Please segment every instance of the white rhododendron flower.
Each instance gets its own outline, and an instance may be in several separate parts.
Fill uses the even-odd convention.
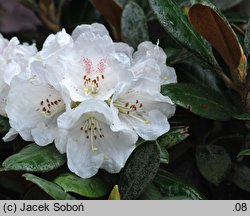
[[[49,74],[51,82],[60,80],[61,88],[68,93],[71,99],[76,102],[80,102],[90,98],[105,100],[109,99],[115,91],[117,83],[122,82],[130,82],[133,77],[131,71],[128,70],[131,59],[123,51],[123,49],[130,49],[128,45],[117,43],[119,44],[114,43],[103,25],[97,24],[91,25],[83,25],[76,28],[72,34],[74,41],[73,47],[70,46],[58,54],[56,64],[50,65],[53,72]],[[60,71],[56,68],[60,65]]]
[[[27,78],[26,74],[21,74],[15,77],[12,81],[10,85],[10,90],[8,95],[6,108],[6,112],[8,116],[11,127],[19,133],[24,140],[29,141],[35,141],[39,145],[43,146],[48,144],[56,140],[60,136],[58,127],[57,126],[57,118],[61,113],[65,111],[66,106],[64,102],[60,93],[48,82],[43,81],[44,76],[45,75],[41,74],[42,70],[40,70],[41,80],[39,75],[34,74],[29,78]],[[31,72],[33,68],[31,65]]]
[[[113,112],[114,120],[114,127],[119,128],[122,124],[124,128],[126,125],[137,132],[136,133],[145,140],[154,140],[169,130],[170,126],[168,122],[169,117],[173,116],[175,110],[175,106],[169,97],[165,97],[159,93],[147,91],[147,86],[141,89],[136,86],[137,82],[132,84],[125,84],[121,85],[113,96],[111,102],[111,107]]]
[[[20,44],[17,38],[15,37],[13,38],[9,41],[6,39],[0,34],[0,93],[1,91],[0,98],[0,115],[6,116],[5,108],[6,102],[6,98],[8,94],[9,90],[9,86],[12,79],[21,72],[25,70],[29,65],[32,60],[32,58],[37,52],[35,45]]]
[[[68,166],[71,171],[84,178],[90,177],[96,174],[100,167],[112,173],[116,173],[120,171],[133,149],[139,136],[146,140],[154,140],[168,131],[170,127],[168,120],[175,113],[175,106],[169,97],[163,96],[160,92],[161,85],[177,82],[174,69],[166,65],[166,55],[160,47],[149,42],[144,42],[139,45],[136,52],[127,44],[113,42],[107,30],[103,25],[95,23],[91,25],[79,25],[70,36],[64,29],[56,34],[51,34],[45,41],[42,49],[33,58],[31,54],[22,64],[11,64],[12,68],[17,67],[18,69],[7,72],[9,80],[4,78],[0,81],[9,85],[6,110],[12,128],[6,136],[6,140],[13,138],[18,132],[26,141],[34,141],[39,145],[44,146],[50,143],[54,142],[60,153],[66,153]],[[0,41],[0,46],[7,46],[8,41]]]
[[[112,117],[111,110],[105,102],[94,99],[88,99],[75,108],[62,114],[58,119],[58,126],[64,129],[68,130],[68,137],[66,151],[68,162],[68,166],[71,171],[84,178],[90,177],[97,173],[98,169],[102,168],[112,173],[117,173],[124,165],[129,155],[135,147],[135,143],[138,137],[135,133],[129,130],[122,130],[114,132],[111,128],[112,122]]]
[[[130,69],[134,75],[134,79],[136,80],[140,79],[140,83],[137,86],[141,85],[142,89],[145,85],[151,92],[154,91],[160,92],[160,86],[164,84],[175,83],[177,82],[176,74],[174,68],[170,67],[166,65],[166,61],[167,57],[164,51],[157,45],[159,44],[155,45],[151,42],[147,41],[139,44],[138,49],[133,55],[133,61]]]

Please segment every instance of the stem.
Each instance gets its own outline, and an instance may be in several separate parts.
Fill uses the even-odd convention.
[[[224,82],[226,86],[234,90],[240,94],[242,96],[243,93],[242,90],[237,87],[232,81],[222,70],[217,64],[215,67],[216,74],[217,73]]]

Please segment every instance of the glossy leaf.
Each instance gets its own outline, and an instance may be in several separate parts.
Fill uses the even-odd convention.
[[[244,55],[242,52],[241,47],[236,35],[227,20],[213,8],[209,6],[201,4],[194,4],[189,10],[189,17],[190,21],[197,31],[215,48],[222,57],[230,69],[232,74],[232,78],[241,82],[245,82],[246,72],[244,68],[239,68],[241,61],[242,55]]]
[[[144,11],[144,13],[149,14],[151,9],[149,5],[149,2],[144,0],[116,0],[124,9],[125,5],[132,1],[134,2],[141,7]]]
[[[218,8],[222,10],[226,10],[231,8],[239,4],[245,0],[209,0],[214,4],[218,7]]]
[[[208,181],[216,185],[219,185],[225,178],[229,172],[229,171],[231,167],[231,161],[230,157],[227,152],[223,147],[214,145],[208,145],[206,146],[201,146],[197,147],[196,156],[196,160],[198,168],[203,177]]]
[[[24,174],[23,177],[25,177],[27,181],[31,181],[43,190],[53,198],[57,200],[74,200],[76,199],[72,196],[63,191],[63,189],[56,184],[52,182],[46,180],[31,174]]]
[[[153,183],[158,189],[162,195],[162,199],[178,199],[181,197],[185,197],[185,199],[196,200],[204,199],[205,197],[199,192],[172,174],[166,171],[160,170],[155,177]]]
[[[79,177],[71,173],[64,173],[56,178],[53,183],[55,183],[61,187],[66,192],[70,192],[75,193],[82,196],[90,198],[96,198],[104,196],[108,193],[109,189],[108,185],[98,176],[97,175],[91,178],[85,179]]]
[[[120,182],[119,187],[120,189],[121,199],[125,200],[136,199],[141,195],[143,191],[147,186],[153,179],[159,167],[160,163],[160,153],[158,148],[155,142],[148,141],[139,145],[130,156],[125,165],[120,177]]]
[[[244,40],[244,44],[246,56],[248,56],[250,53],[250,17],[249,19],[246,31]]]
[[[150,183],[147,187],[143,193],[139,198],[141,200],[159,200],[163,199],[163,195],[162,195],[157,187],[152,183]]]
[[[239,153],[237,156],[237,157],[246,156],[250,156],[250,149],[246,149],[240,152]]]
[[[122,9],[119,4],[117,4],[115,0],[101,0],[103,1],[97,0],[91,0],[91,2],[100,12],[107,20],[113,28],[115,35],[116,39],[119,40],[121,39],[121,26],[120,22],[122,13]]]
[[[149,40],[148,29],[146,18],[144,14],[143,10],[139,5],[134,2],[130,1],[124,8],[122,15],[121,22],[122,36],[124,41],[134,47],[136,47],[143,41]]]
[[[250,168],[244,165],[239,165],[235,164],[233,168],[233,171],[231,176],[230,179],[233,183],[243,190],[250,192]]]
[[[226,101],[224,97],[218,92],[203,86],[193,84],[185,83],[179,83],[177,84],[172,84],[166,85],[162,87],[162,94],[170,97],[174,103],[189,110],[193,113],[206,118],[216,120],[226,120],[230,119],[233,114],[232,105]]]
[[[182,126],[181,127],[173,128],[168,132],[159,138],[158,137],[158,142],[160,146],[170,148],[186,139],[189,135],[187,132],[188,132],[188,127]]]
[[[160,147],[159,145],[160,157],[160,162],[164,164],[168,164],[169,162],[169,153],[165,147]]]
[[[166,31],[179,43],[184,47],[195,54],[203,59],[203,60],[212,64],[215,64],[215,60],[212,55],[211,48],[205,40],[201,38],[193,28],[189,22],[186,16],[181,9],[174,1],[170,0],[149,0],[151,6],[159,21]]]
[[[211,66],[209,66],[203,61],[194,56],[193,56],[183,60],[175,66],[175,68],[178,74],[178,78],[179,82],[186,82],[205,86],[221,93],[225,94],[226,90],[227,89],[225,85],[222,81],[214,72],[214,68]]]
[[[120,196],[118,185],[115,185],[110,194],[108,200],[120,200],[121,199]]]
[[[17,170],[21,171],[40,172],[47,172],[55,169],[61,166],[66,162],[66,159],[65,155],[59,153],[53,144],[43,147],[41,147],[35,144],[30,144],[24,148],[19,152],[9,157],[4,161],[2,165],[5,170]]]
[[[245,120],[250,120],[250,113],[240,113],[242,114],[238,114],[234,115],[234,118],[239,119],[237,120],[242,120],[247,121]]]
[[[228,21],[230,23],[243,24],[247,24],[248,22],[249,17],[245,14],[244,14],[241,12],[225,12],[227,13],[223,13]]]

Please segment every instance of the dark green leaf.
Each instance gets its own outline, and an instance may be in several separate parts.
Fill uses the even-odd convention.
[[[226,120],[230,119],[233,114],[232,105],[227,102],[224,97],[223,97],[217,92],[207,87],[197,85],[193,84],[183,83],[176,84],[172,84],[166,85],[162,87],[162,94],[170,97],[174,103],[189,110],[194,113],[198,115],[209,119],[218,120]]]
[[[46,180],[31,174],[24,174],[23,176],[25,177],[27,181],[31,181],[47,193],[53,198],[57,200],[74,200],[76,199],[72,196],[63,191],[63,189],[56,184],[52,182]]]
[[[146,18],[142,9],[139,5],[134,2],[130,1],[125,7],[122,14],[121,23],[122,34],[124,41],[134,47],[137,47],[140,42],[144,41],[149,40],[148,32],[148,28]]]
[[[30,144],[24,148],[19,152],[9,157],[4,161],[2,165],[5,170],[18,170],[22,171],[39,172],[47,172],[55,169],[61,166],[66,162],[66,158],[65,155],[59,153],[53,144],[43,147],[41,147],[35,144]]]
[[[138,146],[143,143],[146,142],[147,142],[147,141],[139,137],[139,138],[136,143],[136,146]]]
[[[247,24],[248,22],[249,17],[245,14],[244,14],[241,12],[228,12],[223,14],[225,15],[225,16],[229,23],[233,23],[242,24],[242,23]]]
[[[170,163],[169,162],[169,153],[166,148],[162,147],[159,146],[160,154],[160,162],[166,164]]]
[[[160,146],[169,148],[177,144],[186,139],[189,135],[187,132],[188,132],[188,127],[184,126],[182,126],[180,127],[172,128],[171,130],[159,138],[158,137],[158,142]]]
[[[243,113],[241,114],[237,114],[233,116],[235,118],[239,120],[244,120],[242,121],[250,120],[250,113]]]
[[[51,199],[51,196],[46,193],[46,192],[36,185],[34,185],[24,194],[23,199],[26,200],[47,200]],[[25,179],[26,183],[28,182]]]
[[[121,199],[120,196],[118,185],[115,185],[110,194],[108,200],[120,200]]]
[[[134,2],[142,8],[146,14],[149,14],[151,9],[149,5],[149,2],[144,0],[117,0],[117,1],[121,6],[122,4],[122,8],[123,7],[127,6],[125,5],[132,1]]]
[[[56,178],[53,182],[57,184],[66,192],[72,192],[80,195],[86,197],[92,198],[96,198],[104,196],[108,193],[110,189],[106,183],[98,176],[97,175],[91,178],[85,179],[79,177],[71,173],[64,173]]]
[[[120,188],[121,199],[137,199],[141,195],[143,191],[147,186],[153,179],[158,169],[160,162],[160,155],[159,150],[155,142],[148,141],[138,146],[130,156],[126,163],[124,168],[121,174],[119,187]]]
[[[166,171],[160,170],[155,177],[153,183],[158,189],[162,195],[162,199],[178,199],[181,197],[187,199],[195,200],[200,199],[204,199],[204,196],[199,192],[172,174]]]
[[[222,10],[226,10],[231,8],[237,5],[243,1],[245,0],[209,0],[214,4],[218,7],[218,8]]]
[[[8,132],[8,131],[10,128],[9,122],[8,118],[1,116],[0,117],[0,133],[4,133]]]
[[[205,146],[199,146],[197,147],[196,156],[196,160],[198,168],[203,177],[208,181],[216,185],[219,185],[225,178],[229,172],[231,167],[231,161],[230,157],[227,152],[223,147],[214,145],[209,145]]]
[[[211,51],[211,48],[206,41],[201,38],[196,32],[190,24],[187,18],[177,4],[170,0],[149,0],[149,1],[154,12],[157,16],[159,21],[167,32],[179,43],[184,47],[195,54],[200,57],[205,61],[210,63],[213,65],[215,64],[215,60]]]
[[[221,93],[225,93],[226,89],[225,85],[214,72],[214,69],[210,66],[196,57],[192,56],[186,59],[185,59],[181,62],[175,66],[176,72],[177,70],[178,78],[179,82],[185,82],[202,85],[212,89]]]
[[[249,19],[246,32],[245,35],[244,44],[246,57],[250,52],[250,17]]]
[[[237,157],[246,156],[250,156],[250,149],[246,149],[240,152],[239,153],[237,156]]]
[[[247,166],[234,164],[233,171],[231,176],[230,179],[233,183],[243,190],[250,192],[250,170]]]
[[[144,200],[159,200],[163,199],[163,195],[160,192],[158,188],[152,183],[148,185],[148,186],[140,197],[139,199]]]

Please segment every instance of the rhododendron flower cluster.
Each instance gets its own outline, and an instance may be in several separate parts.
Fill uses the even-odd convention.
[[[37,52],[34,45],[19,44],[18,40],[14,38],[10,41],[0,37],[0,64],[1,114],[8,117],[11,128],[4,138],[7,142],[18,134],[26,141],[32,141],[41,146],[45,146],[53,142],[61,154],[66,153],[68,168],[80,177],[87,178],[97,174],[99,167],[115,174],[120,171],[135,146],[138,137],[148,140],[154,140],[168,131],[170,127],[168,121],[175,111],[175,106],[168,96],[163,96],[160,92],[161,84],[176,83],[176,75],[174,69],[166,65],[166,55],[160,47],[149,42],[142,42],[135,53],[132,47],[124,43],[113,42],[107,30],[103,25],[95,23],[91,25],[79,25],[70,35],[64,30],[49,36],[44,43],[42,50]]]

